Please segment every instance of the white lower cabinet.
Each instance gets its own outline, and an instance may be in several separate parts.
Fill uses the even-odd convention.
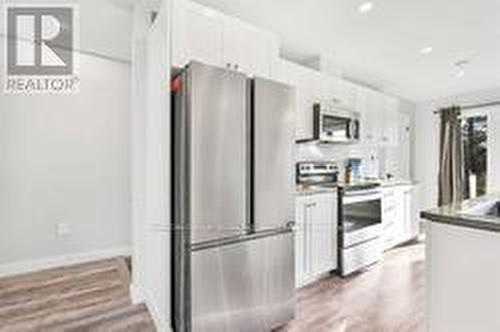
[[[384,248],[387,250],[416,238],[419,234],[418,213],[416,205],[416,186],[398,186],[384,189],[383,204],[383,230]]]
[[[318,277],[337,268],[338,261],[337,256],[337,249],[338,197],[336,193],[323,193],[319,194],[303,195],[297,197],[296,206],[296,218],[297,222],[295,235],[296,277],[296,286],[301,287],[314,280]]]

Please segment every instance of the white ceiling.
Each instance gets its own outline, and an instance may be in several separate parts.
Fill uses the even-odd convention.
[[[200,3],[213,7],[276,33],[282,41],[282,51],[288,56],[302,61],[312,56],[320,54],[331,58],[343,66],[348,77],[368,83],[386,91],[417,101],[430,100],[446,96],[490,88],[500,87],[500,0],[372,0],[375,4],[374,10],[366,14],[359,14],[357,7],[364,0],[195,0]],[[456,78],[454,64],[464,58],[470,61],[463,78]],[[419,52],[425,46],[433,46],[433,52],[425,57]]]

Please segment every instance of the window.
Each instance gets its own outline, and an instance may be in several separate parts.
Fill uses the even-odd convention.
[[[487,116],[467,116],[463,118],[462,125],[462,131],[464,154],[464,198],[472,198],[486,194],[487,184],[487,133]]]

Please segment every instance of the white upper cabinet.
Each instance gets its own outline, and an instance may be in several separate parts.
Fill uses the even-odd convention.
[[[318,74],[310,69],[285,60],[282,60],[277,62],[273,69],[273,79],[295,87],[296,122],[295,139],[300,140],[311,139],[313,135],[313,104],[320,101],[320,95],[317,91],[318,87]]]
[[[411,179],[411,150],[412,128],[412,118],[410,114],[403,112],[401,114],[401,120],[399,134],[399,145],[401,152],[399,163],[400,167],[400,174],[402,178],[407,179]]]
[[[403,126],[403,117],[399,109],[400,104],[398,99],[366,88],[359,88],[356,102],[356,109],[361,113],[362,119],[362,139],[364,143],[391,146],[396,146],[400,144],[401,131]]]
[[[393,146],[397,146],[399,144],[401,123],[402,123],[402,118],[401,114],[399,110],[399,101],[396,97],[385,96],[384,113],[384,124],[383,129],[382,140],[385,145]]]
[[[189,61],[194,60],[243,72],[250,75],[265,77],[271,77],[272,65],[279,56],[278,43],[277,38],[272,34],[234,18],[227,16],[212,9],[186,0],[176,0],[174,4],[173,25],[173,41],[172,50],[173,65],[179,67],[186,65]]]
[[[173,29],[172,48],[172,60],[174,66],[181,67],[193,60],[217,66],[223,66],[222,44],[223,32],[224,27],[223,23],[222,16],[198,4],[182,0],[174,1]]]
[[[350,110],[355,110],[357,105],[357,91],[356,87],[352,84],[348,82],[342,80],[336,79],[335,89],[333,92],[334,96],[333,97],[337,102],[340,107]]]
[[[274,46],[277,42],[273,35],[236,19],[226,17],[224,21],[223,40],[223,62],[226,67],[236,70],[262,77],[269,77],[271,73],[271,65],[275,57],[279,56]]]
[[[367,89],[360,89],[357,100],[357,107],[362,116],[361,127],[362,142],[369,144],[380,144],[382,141],[384,117],[384,111],[382,95],[377,92]]]
[[[355,86],[350,83],[335,77],[329,76],[322,73],[310,70],[315,74],[314,86],[316,95],[319,102],[329,106],[350,110],[355,110],[356,106],[357,92]]]

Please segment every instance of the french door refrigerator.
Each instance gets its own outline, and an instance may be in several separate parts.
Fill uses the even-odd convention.
[[[268,332],[294,318],[294,251],[292,226],[294,218],[293,177],[294,108],[291,87],[256,77],[251,79],[240,73],[196,62],[192,62],[173,79],[173,185],[173,251],[174,255],[173,280],[173,321],[176,332]]]

